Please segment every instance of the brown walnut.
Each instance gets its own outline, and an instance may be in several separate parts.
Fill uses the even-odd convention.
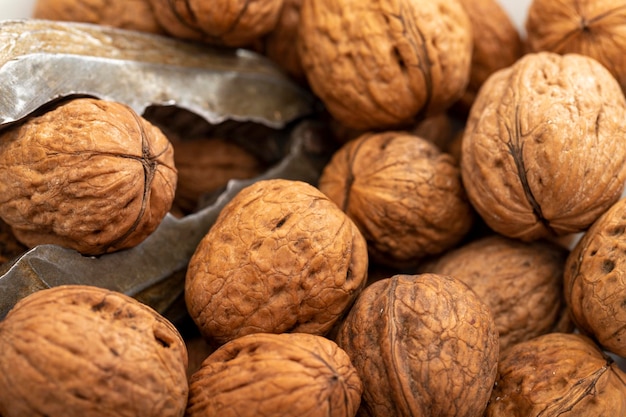
[[[533,0],[530,4],[527,16],[526,25],[528,49],[532,52],[541,51],[548,51],[562,54],[571,53],[579,53],[596,59],[608,69],[621,85],[622,90],[626,92],[626,30],[626,0]]]
[[[414,123],[416,119],[438,113],[448,108],[461,97],[468,83],[472,48],[471,26],[467,15],[457,0],[433,0],[429,1],[401,0],[392,3],[375,0],[304,0],[300,14],[299,51],[304,71],[311,88],[337,120],[349,127],[359,129],[387,129]]]
[[[626,135],[626,101],[616,81],[603,66],[591,58],[576,54],[562,55],[542,52],[526,55],[515,64],[492,75],[482,87],[472,108],[462,141],[461,164],[463,182],[473,206],[492,229],[506,236],[526,240],[570,234],[584,230],[620,197],[626,177],[626,142],[614,139]]]
[[[450,156],[442,152],[433,144],[419,137],[403,132],[368,133],[345,144],[333,157],[324,169],[319,182],[319,189],[340,207],[357,225],[366,239],[371,259],[376,262],[393,266],[414,264],[425,256],[438,254],[450,248],[460,241],[472,225],[473,213],[462,186],[459,168]]]
[[[485,416],[490,417],[532,417],[555,416],[580,417],[597,416],[617,416],[626,415],[626,374],[589,339],[579,334],[549,333],[517,344],[503,354],[498,365],[498,375]]]
[[[366,243],[356,226],[336,205],[314,187],[305,182],[278,179],[260,181],[242,190],[223,208],[214,225],[200,243],[189,263],[185,288],[188,311],[205,337],[219,344],[247,334],[263,332],[273,333],[294,332],[325,334],[352,303],[366,282],[368,262]]]
[[[173,200],[177,178],[171,144],[161,131],[123,104],[93,99],[74,99],[40,116],[35,117],[3,134],[0,139],[0,217],[13,228],[16,237],[29,247],[41,244],[55,244],[74,249],[84,254],[96,255],[136,246],[155,230],[170,208]]]
[[[119,293],[95,287],[79,285],[68,285],[38,291],[19,301],[0,324],[0,414],[5,417],[41,416],[56,417],[111,417],[116,416],[153,417],[182,417],[186,406],[188,391],[186,372],[187,352],[182,337],[172,324],[152,309],[134,299]]]
[[[527,243],[500,236],[494,235],[478,239],[446,253],[431,263],[420,266],[420,271],[453,276],[468,285],[491,310],[500,336],[500,351],[520,342],[551,331],[560,320],[564,304],[563,295],[563,272],[568,251],[556,244],[548,242],[531,242]]]
[[[495,323],[488,307],[462,282],[452,277],[432,274],[411,275],[399,275],[377,281],[365,288],[340,326],[336,340],[350,357],[363,383],[364,388],[360,415],[373,417],[422,416],[458,417],[481,416],[486,407],[496,376],[498,353],[498,336]]]
[[[191,376],[190,383],[190,393],[186,416],[191,417],[207,416],[244,417],[268,416],[353,417],[357,412],[361,398],[362,384],[347,354],[332,341],[320,336],[301,333],[270,334],[259,333],[240,337],[220,347],[203,362],[200,369]]]

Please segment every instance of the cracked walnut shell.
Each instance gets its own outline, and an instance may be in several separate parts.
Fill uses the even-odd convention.
[[[584,230],[620,197],[626,178],[626,142],[615,138],[626,137],[626,101],[616,80],[601,64],[591,58],[575,54],[562,55],[546,52],[526,55],[510,67],[496,72],[484,84],[472,108],[462,141],[461,164],[463,182],[471,202],[486,223],[494,230],[505,236],[527,240],[570,234]]]
[[[0,217],[11,226],[17,239],[31,247],[41,244],[55,244],[74,249],[84,254],[96,255],[136,246],[155,230],[171,207],[177,179],[171,143],[160,131],[124,104],[92,99],[74,99],[40,116],[29,119],[23,124],[9,130],[0,137]]]
[[[80,285],[66,285],[38,291],[19,301],[0,324],[0,414],[5,417],[41,416],[56,417],[106,417],[110,416],[157,417],[182,417],[186,406],[188,391],[186,371],[187,353],[183,339],[174,326],[154,310],[134,299],[117,292],[95,287]]]
[[[272,334],[258,333],[238,338],[220,347],[203,362],[200,369],[191,376],[190,383],[190,393],[186,416],[191,417],[208,416],[239,417],[273,416],[294,417],[355,417],[361,398],[362,384],[347,354],[332,341],[321,336],[299,333]]]
[[[356,226],[337,206],[312,185],[298,181],[276,179],[259,181],[243,189],[223,208],[215,223],[201,242],[190,260],[185,287],[185,296],[189,313],[205,337],[218,344],[252,333],[266,332],[271,333],[296,332],[324,335],[350,306],[366,282],[368,262],[366,243]]]

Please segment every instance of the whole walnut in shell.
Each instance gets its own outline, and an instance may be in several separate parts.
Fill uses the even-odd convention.
[[[579,53],[596,59],[608,69],[621,85],[622,90],[626,92],[626,38],[626,0],[533,0],[530,4],[526,22],[527,42],[530,52],[547,51],[563,54],[570,53]]]
[[[324,335],[349,307],[365,284],[368,264],[366,243],[356,226],[337,206],[312,185],[298,181],[276,179],[259,181],[239,192],[222,210],[215,223],[201,242],[190,260],[185,287],[185,296],[189,313],[205,337],[218,344],[252,333],[272,333],[297,332]]]
[[[190,378],[190,393],[186,416],[191,417],[203,416],[244,417],[268,416],[351,417],[355,416],[361,400],[362,384],[347,354],[332,341],[321,336],[299,333],[273,334],[259,333],[240,337],[220,347],[203,362],[201,368]]]
[[[305,74],[312,90],[323,102],[332,116],[349,127],[359,129],[387,129],[414,123],[416,119],[444,111],[460,98],[468,85],[472,48],[472,34],[469,18],[457,0],[401,0],[389,3],[378,0],[304,0],[300,14],[299,52]]]
[[[364,389],[360,415],[375,417],[416,416],[462,417],[481,416],[486,407],[496,376],[498,353],[498,335],[495,323],[487,305],[482,302],[471,289],[457,279],[445,275],[422,274],[418,275],[398,275],[377,281],[364,289],[340,327],[336,339],[337,343],[350,357],[363,383]]]
[[[11,226],[18,240],[30,247],[41,244],[55,244],[74,249],[84,254],[96,255],[136,246],[155,230],[169,210],[173,201],[177,178],[171,144],[161,131],[137,114],[129,107],[119,103],[86,98],[72,100],[3,133],[0,141],[0,217]]]
[[[134,299],[119,293],[95,287],[79,285],[66,285],[38,291],[19,301],[0,324],[0,414],[5,417],[41,416],[56,417],[90,417],[119,416],[150,417],[183,416],[187,401],[188,389],[186,372],[187,352],[182,338],[174,326],[154,310]]]
[[[530,240],[579,232],[584,230],[620,197],[626,177],[626,142],[615,139],[626,135],[626,101],[615,79],[601,64],[591,58],[575,54],[562,55],[546,52],[526,55],[510,67],[496,72],[483,85],[472,108],[462,141],[461,164],[463,182],[473,206],[492,229],[508,237]]]
[[[500,351],[520,342],[551,331],[561,317],[564,305],[563,294],[563,272],[568,251],[557,244],[542,241],[526,243],[497,235],[493,235],[473,241],[446,253],[431,263],[419,267],[420,271],[453,276],[468,285],[491,310],[500,336]]]
[[[530,417],[553,416],[582,417],[595,416],[619,416],[626,415],[626,374],[589,339],[579,334],[549,333],[517,344],[503,354],[498,365],[498,375],[485,416],[490,417]]]
[[[358,226],[368,243],[369,255],[374,262],[391,265],[412,265],[425,256],[438,254],[450,248],[460,241],[472,225],[473,213],[462,186],[459,168],[450,156],[442,152],[433,144],[419,137],[403,132],[368,133],[349,142],[336,152],[323,171],[319,183],[319,189],[340,207]]]

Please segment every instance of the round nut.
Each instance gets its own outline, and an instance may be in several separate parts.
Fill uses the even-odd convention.
[[[174,326],[152,309],[134,299],[119,293],[95,287],[79,285],[68,285],[38,291],[19,301],[0,324],[0,414],[5,417],[41,416],[58,417],[86,417],[119,416],[122,411],[124,415],[143,417],[182,416],[186,407],[188,388],[186,372],[187,352],[182,338]]]
[[[614,139],[626,135],[626,101],[616,81],[603,66],[591,58],[574,54],[562,56],[554,53],[542,52],[526,55],[515,64],[492,75],[482,87],[472,108],[462,141],[461,164],[463,182],[471,202],[481,216],[492,229],[505,236],[527,240],[570,234],[584,230],[620,197],[626,177],[626,142]]]
[[[323,102],[332,116],[348,127],[363,130],[392,128],[413,123],[417,119],[438,113],[448,108],[461,97],[468,83],[472,49],[472,34],[469,20],[458,0],[434,0],[418,3],[412,0],[402,0],[395,2],[384,2],[376,0],[304,0],[300,14],[299,53],[305,74],[312,90]]]
[[[362,384],[347,354],[332,341],[323,337],[303,333],[277,334],[260,333],[243,336],[220,347],[203,362],[201,368],[190,378],[190,393],[186,416],[191,417],[202,416],[251,417],[259,415],[327,417],[355,417],[361,398]]]
[[[356,226],[336,205],[314,187],[304,182],[277,179],[259,181],[239,192],[222,210],[215,223],[201,242],[190,260],[185,287],[185,296],[189,313],[205,337],[219,344],[247,334],[263,332],[272,333],[297,332],[324,335],[350,306],[366,282],[368,262],[366,243]]]
[[[374,417],[415,416],[466,417],[483,415],[496,377],[498,354],[498,336],[495,323],[488,307],[462,282],[451,277],[432,274],[413,275],[399,275],[377,281],[364,289],[338,330],[337,343],[350,357],[363,383],[364,389],[362,400],[363,415]]]
[[[74,249],[84,254],[96,255],[136,246],[155,230],[172,205],[177,179],[171,144],[161,131],[123,104],[86,98],[72,100],[40,116],[33,118],[3,134],[0,147],[0,217],[11,226],[18,240],[31,247],[41,244],[55,244]]]

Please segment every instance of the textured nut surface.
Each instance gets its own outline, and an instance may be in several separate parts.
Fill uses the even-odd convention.
[[[162,132],[135,113],[131,108],[118,103],[92,99],[74,99],[7,132],[0,137],[0,216],[11,226],[17,238],[28,246],[51,243],[75,249],[84,254],[101,254],[135,246],[155,230],[170,208],[174,197],[177,175],[174,166],[172,146]]]
[[[175,1],[167,0],[149,0],[152,5],[156,19],[167,32],[176,37],[235,47],[240,46],[247,46],[272,30],[277,23],[284,0],[213,0],[209,2],[202,0]]]
[[[626,102],[617,82],[605,68],[593,59],[576,54],[562,55],[543,52],[526,55],[511,67],[497,72],[484,84],[472,108],[462,143],[461,164],[463,181],[471,202],[488,225],[505,236],[527,240],[578,232],[585,229],[620,197],[626,177],[626,143],[615,139],[626,135]]]
[[[17,240],[10,226],[4,222],[5,221],[0,220],[0,265],[16,257],[25,252],[28,248]]]
[[[34,6],[33,18],[66,21],[82,22],[106,25],[120,28],[160,34],[164,31],[157,22],[152,10],[149,0],[37,0]]]
[[[0,324],[0,414],[5,417],[42,416],[54,417],[155,416],[182,416],[186,406],[188,390],[186,375],[187,353],[182,337],[171,323],[150,308],[125,295],[96,287],[73,285],[56,287],[36,292],[18,302]]]
[[[362,414],[373,417],[414,416],[430,415],[464,417],[483,415],[496,375],[498,352],[498,336],[495,324],[488,307],[462,282],[451,277],[432,274],[413,275],[398,275],[378,281],[365,288],[339,329],[337,343],[349,355],[363,382]]]
[[[568,251],[558,245],[547,242],[534,242],[526,243],[496,235],[475,240],[457,249],[448,252],[432,263],[420,267],[421,271],[453,276],[468,285],[491,309],[500,336],[500,351],[520,342],[551,331],[561,317],[563,301],[563,272]]]
[[[402,0],[391,2],[376,0],[304,0],[301,9],[299,46],[301,61],[310,86],[335,118],[349,127],[360,129],[383,129],[411,123],[418,117],[435,114],[447,108],[462,95],[468,83],[472,45],[470,22],[461,5],[455,0],[433,0],[425,2]]]
[[[626,376],[612,360],[604,355],[591,340],[578,334],[550,333],[519,343],[504,353],[498,365],[498,376],[485,417],[523,417],[560,416],[577,417],[626,415]]]
[[[565,296],[575,323],[581,330],[590,334],[605,348],[621,356],[626,356],[626,260],[624,256],[626,249],[626,199],[621,199],[599,218],[583,236],[568,257],[565,272]]]
[[[189,313],[205,336],[219,344],[247,334],[263,332],[273,333],[296,332],[319,334],[327,332],[350,305],[365,284],[368,264],[366,243],[356,227],[348,217],[316,188],[303,182],[278,179],[260,181],[244,189],[223,208],[215,224],[201,242],[190,261],[187,275],[185,293]]]
[[[562,0],[558,1],[548,0],[533,0],[530,5],[526,19],[527,42],[530,51],[549,51],[562,54],[569,53],[578,53],[589,56],[597,60],[607,68],[619,82],[623,90],[626,91],[626,55],[624,51],[626,47],[626,0]]]
[[[462,186],[459,169],[451,157],[439,151],[435,145],[419,137],[401,132],[387,132],[366,134],[344,145],[332,158],[323,171],[318,188],[338,205],[357,225],[368,243],[368,249],[372,260],[383,264],[400,265],[414,263],[422,257],[440,253],[456,244],[470,229],[473,218],[472,210]]]
[[[362,384],[347,354],[332,341],[323,337],[303,333],[275,334],[258,333],[241,337],[222,346],[206,359],[199,370],[191,377],[189,402],[186,415],[190,417],[199,416],[222,416],[226,417],[267,416],[352,417],[356,414],[361,398]]]

